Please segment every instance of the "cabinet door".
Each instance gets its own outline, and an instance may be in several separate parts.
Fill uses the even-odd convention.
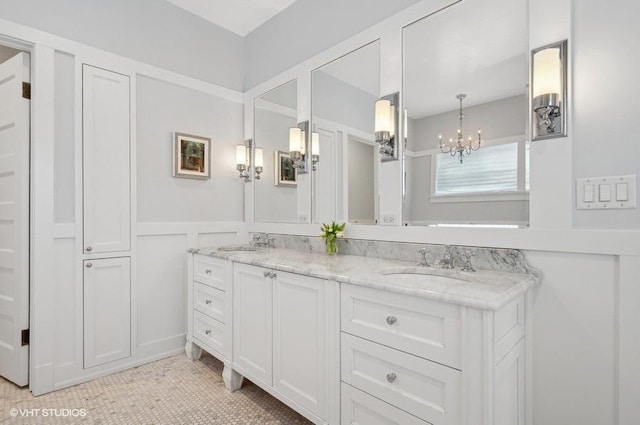
[[[272,385],[272,280],[264,274],[270,271],[263,268],[235,263],[234,268],[233,291],[233,355],[234,361],[250,379],[257,379],[270,386]]]
[[[83,64],[83,162],[84,246],[85,252],[97,253],[125,251],[130,250],[130,134],[129,77]]]
[[[328,369],[327,330],[327,322],[326,294],[327,282],[321,279],[277,271],[274,281],[274,332],[273,336],[274,350],[274,388],[287,397],[321,418],[326,419],[326,397]]]
[[[84,262],[84,367],[89,368],[125,358],[130,357],[131,341],[131,303],[130,280],[130,257],[90,260]]]

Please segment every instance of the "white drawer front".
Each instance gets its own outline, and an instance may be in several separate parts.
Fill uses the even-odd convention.
[[[226,273],[226,261],[206,256],[196,255],[194,259],[194,280],[199,282],[216,288],[225,291],[226,289],[225,281]]]
[[[195,282],[194,285],[194,308],[199,311],[225,324],[226,298],[226,292]]]
[[[388,404],[342,382],[341,387],[341,425],[429,425],[428,423],[418,418]]]
[[[460,306],[367,288],[343,284],[341,290],[341,330],[436,362],[460,369],[461,365],[460,345],[461,337],[461,321],[462,311]]]
[[[226,356],[226,352],[225,341],[226,341],[225,328],[224,324],[197,311],[193,312],[194,337],[199,340],[207,346],[224,356]]]
[[[341,333],[341,378],[345,382],[428,422],[439,425],[458,425],[460,417],[461,393],[461,372],[451,368],[347,334]]]

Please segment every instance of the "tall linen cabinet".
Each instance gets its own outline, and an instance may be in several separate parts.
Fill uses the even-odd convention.
[[[132,322],[131,317],[131,163],[130,82],[129,76],[84,64],[82,68],[82,83],[83,215],[83,358],[84,370],[131,357]]]

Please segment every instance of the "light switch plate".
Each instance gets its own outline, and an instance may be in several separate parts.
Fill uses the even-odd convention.
[[[595,210],[614,209],[632,209],[636,208],[636,175],[595,177],[577,179],[576,192],[576,209],[591,209]]]

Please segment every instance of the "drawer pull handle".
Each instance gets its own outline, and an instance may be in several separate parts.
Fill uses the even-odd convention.
[[[211,269],[206,269],[205,272],[205,274],[210,275],[212,273]]]
[[[386,378],[389,383],[393,383],[397,378],[397,375],[395,373],[391,372],[386,375]]]
[[[207,330],[209,329],[205,330],[205,334],[209,336],[211,335],[211,330]]]
[[[208,299],[206,301],[205,299],[205,304],[208,305],[210,305],[212,302],[212,300]]]
[[[394,325],[396,323],[397,319],[395,316],[388,316],[386,319],[386,323],[389,325]]]

